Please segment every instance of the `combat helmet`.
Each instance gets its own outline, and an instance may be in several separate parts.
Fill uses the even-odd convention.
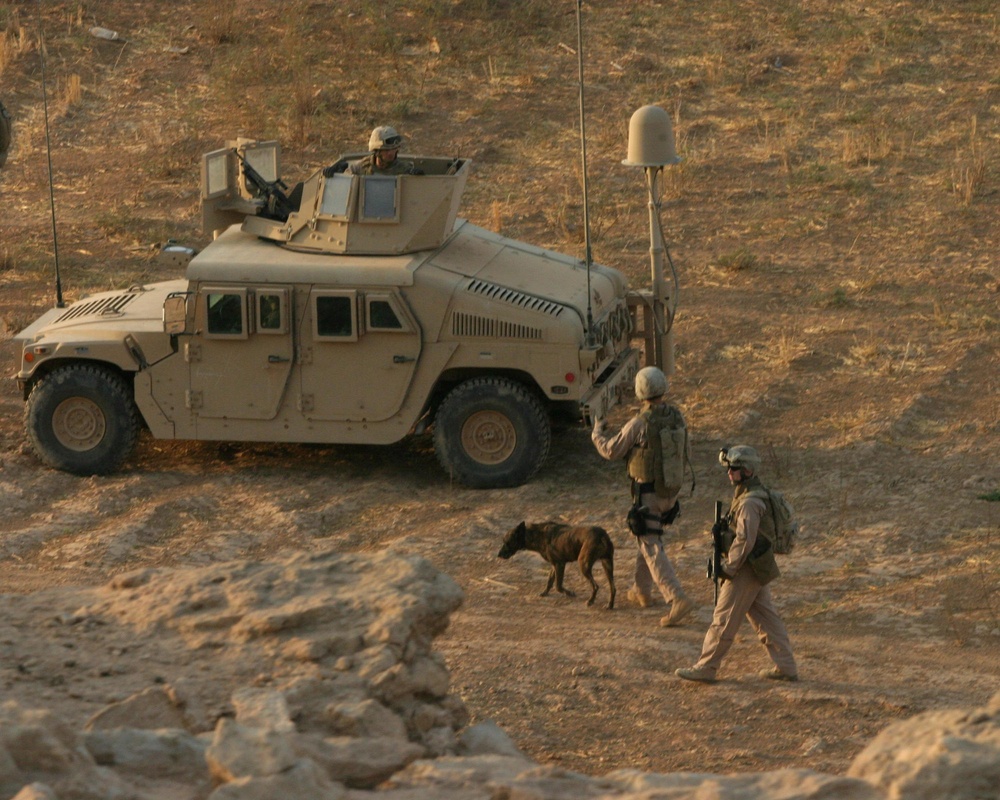
[[[665,375],[658,367],[645,367],[636,373],[635,384],[635,396],[642,401],[658,397],[666,394],[668,390],[668,383]]]
[[[739,445],[727,448],[722,448],[719,454],[719,462],[726,467],[737,467],[748,470],[752,473],[756,474],[761,466],[761,460],[756,450],[752,447],[745,445]]]
[[[392,126],[380,126],[373,129],[369,141],[369,150],[373,152],[382,149],[396,149],[400,147],[404,140],[402,136]]]

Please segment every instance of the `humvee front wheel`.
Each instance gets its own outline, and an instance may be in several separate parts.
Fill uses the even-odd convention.
[[[81,475],[106,474],[117,470],[133,450],[138,434],[139,418],[127,381],[113,370],[97,365],[71,364],[56,369],[40,380],[30,393],[25,412],[26,429],[32,445],[40,459],[51,467]]]
[[[522,485],[538,471],[548,454],[551,434],[546,410],[540,400],[519,383],[503,378],[479,378],[462,382],[447,395],[437,412],[434,433],[435,448],[438,459],[446,471],[458,481],[471,488],[498,488]]]

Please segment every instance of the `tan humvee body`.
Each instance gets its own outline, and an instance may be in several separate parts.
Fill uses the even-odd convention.
[[[217,238],[187,262],[183,279],[101,294],[49,312],[18,335],[23,353],[18,378],[28,403],[28,434],[36,451],[49,465],[84,474],[118,469],[131,449],[140,420],[157,439],[389,444],[432,425],[438,458],[449,473],[469,486],[510,486],[529,480],[545,460],[550,440],[549,416],[559,413],[585,419],[606,413],[630,384],[639,365],[623,276],[611,268],[584,265],[572,258],[503,237],[456,218],[470,163],[464,160],[409,157],[423,174],[368,177],[321,169],[277,203],[270,194],[278,175],[276,144],[239,140],[231,148],[206,155],[203,165],[203,216]],[[264,191],[247,180],[235,155],[238,150],[270,187]]]

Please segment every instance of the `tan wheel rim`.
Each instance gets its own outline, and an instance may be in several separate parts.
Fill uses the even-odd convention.
[[[495,411],[481,411],[470,416],[464,423],[461,433],[462,447],[469,457],[481,464],[491,465],[501,463],[508,459],[515,450],[517,439],[515,428],[506,415]]]
[[[70,450],[81,452],[91,450],[101,442],[106,432],[106,420],[99,406],[90,400],[82,397],[72,397],[60,403],[54,412],[52,420],[55,437],[62,446]]]

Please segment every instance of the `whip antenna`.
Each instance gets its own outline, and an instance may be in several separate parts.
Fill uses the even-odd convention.
[[[582,165],[582,179],[585,241],[585,262],[587,273],[587,337],[588,345],[593,343],[593,325],[591,281],[592,251],[591,247],[587,174],[586,142],[584,88],[584,65],[582,23],[582,0],[577,0],[577,13],[579,92],[580,126]]]
[[[60,308],[65,307],[62,292],[60,273],[54,193],[49,120],[47,98],[46,65],[45,44],[43,30],[41,8],[41,0],[38,0],[39,22],[40,37],[39,48],[41,63],[44,117],[48,173],[49,192],[55,273],[56,287],[56,307]]]

